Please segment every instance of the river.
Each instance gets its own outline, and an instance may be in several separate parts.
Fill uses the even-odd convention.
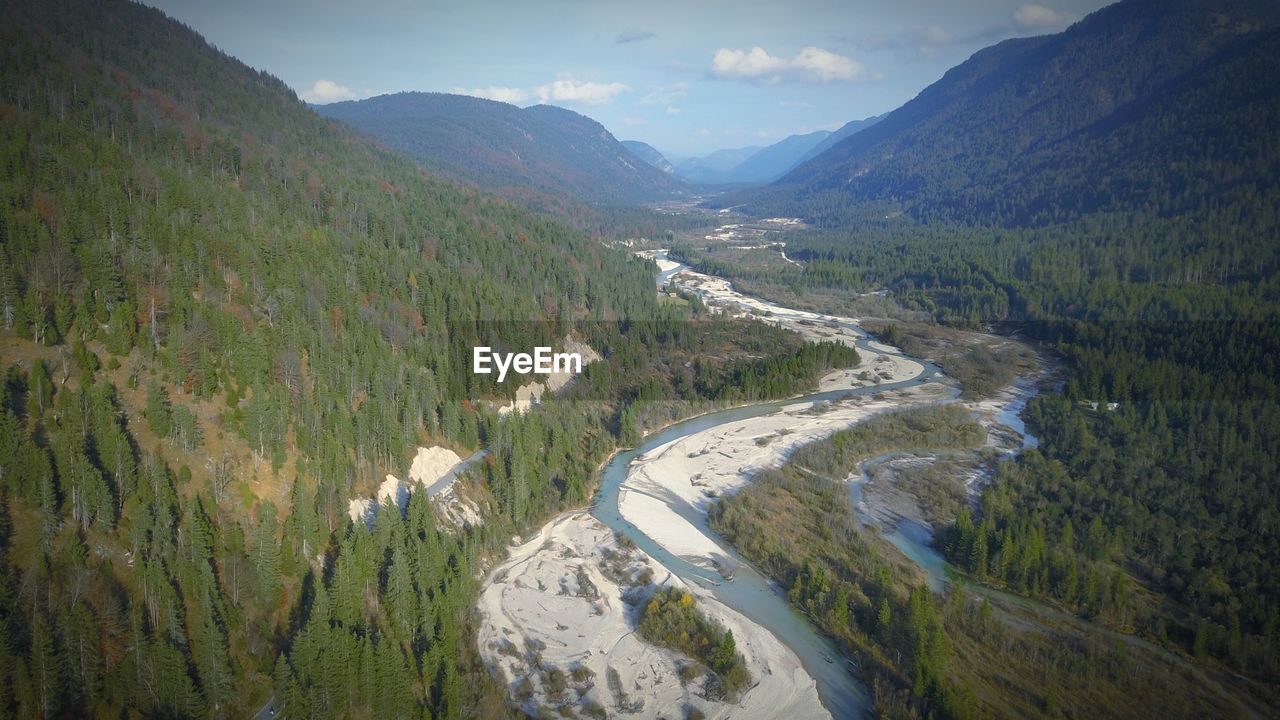
[[[833,644],[819,633],[810,622],[790,605],[783,590],[752,567],[706,526],[706,517],[689,508],[680,515],[717,543],[733,568],[730,579],[725,579],[718,572],[694,565],[670,552],[624,519],[619,512],[619,491],[637,457],[679,438],[715,427],[773,413],[785,406],[805,402],[833,401],[853,395],[873,394],[924,383],[941,378],[940,370],[930,362],[914,359],[924,368],[915,376],[901,381],[853,389],[843,389],[714,412],[678,423],[646,437],[639,447],[617,453],[602,471],[600,487],[592,507],[592,515],[606,526],[627,536],[664,567],[685,580],[706,587],[716,599],[769,630],[798,656],[805,670],[814,678],[820,698],[828,711],[836,718],[866,716],[870,711],[869,694]],[[928,535],[896,530],[887,534],[892,542],[928,570],[942,574],[942,558],[927,544]],[[856,346],[864,353],[886,354],[886,347],[872,342],[860,328],[848,321],[824,317],[824,324],[841,327],[858,335]],[[814,314],[770,306],[771,317],[775,320],[814,321]],[[664,271],[657,280],[662,285],[683,269],[682,265]]]
[[[789,603],[784,589],[760,573],[706,525],[706,497],[697,496],[698,487],[717,487],[711,474],[682,472],[680,464],[703,456],[720,463],[712,450],[727,450],[728,470],[719,477],[733,479],[725,491],[748,476],[747,466],[766,467],[780,462],[787,450],[859,421],[856,415],[930,403],[954,401],[960,391],[933,363],[904,355],[869,338],[853,320],[786,308],[738,293],[725,280],[692,272],[680,277],[681,286],[701,294],[709,305],[732,306],[799,332],[811,340],[838,338],[857,347],[874,371],[869,378],[847,370],[824,381],[825,391],[709,413],[668,426],[647,436],[638,447],[616,453],[603,468],[589,515],[614,533],[627,538],[655,562],[712,600],[748,620],[756,635],[771,635],[797,658],[807,676],[799,686],[812,704],[814,691],[824,709],[835,718],[869,717],[872,702],[855,665]],[[558,598],[535,610],[545,596],[542,579],[554,582],[573,566],[555,566],[558,559],[590,556],[592,543],[569,542],[552,531],[567,522],[562,516],[521,547],[522,554],[489,575],[485,605],[495,619],[487,646],[499,653],[514,638],[538,627],[555,644],[556,662],[594,662],[601,672],[619,662],[614,653],[632,632],[619,620],[600,648],[583,646],[586,629],[574,631],[568,618],[552,614],[572,601]],[[858,506],[863,479],[849,484],[859,522],[881,526],[885,538],[921,567],[934,591],[944,590],[949,567],[932,546],[930,528],[907,520],[883,527]],[[1015,408],[1002,407],[1021,396],[1017,389],[993,409],[997,420],[1022,432]],[[655,281],[661,288],[687,268],[657,254],[662,269]],[[825,420],[804,419],[797,407],[822,405],[835,413]],[[763,668],[767,674],[794,670],[794,661],[784,651],[785,665]],[[638,657],[648,651],[631,646],[631,666],[648,660]],[[649,689],[655,687],[657,667],[646,674]],[[698,453],[680,446],[681,441],[703,447]],[[767,704],[743,705],[768,714]],[[790,706],[790,717],[805,716],[803,710]],[[864,395],[853,406],[839,401]],[[527,666],[511,666],[511,671],[532,672]],[[739,445],[711,445],[709,438]],[[545,565],[553,569],[546,575],[535,574]],[[786,438],[776,446],[770,443],[774,437]],[[663,465],[664,457],[678,466]],[[821,409],[813,418],[827,417]]]

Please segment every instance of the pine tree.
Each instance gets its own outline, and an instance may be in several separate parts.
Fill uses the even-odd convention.
[[[715,671],[723,674],[733,667],[737,661],[736,643],[731,630],[726,630],[719,643],[712,655],[712,666]]]

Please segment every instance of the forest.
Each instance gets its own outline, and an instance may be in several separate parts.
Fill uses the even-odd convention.
[[[869,221],[898,218],[933,224],[991,227],[1042,227],[1132,211],[1151,217],[1177,218],[1215,209],[1234,225],[1261,209],[1275,216],[1280,159],[1270,131],[1280,120],[1276,59],[1280,48],[1280,10],[1268,0],[1126,0],[1104,6],[1060,33],[1009,39],[982,49],[869,128],[862,129],[765,188],[729,194],[711,201],[717,207],[744,206],[753,216],[800,216],[828,227],[856,227]]]
[[[994,228],[867,221],[854,230],[813,229],[786,237],[788,255],[805,261],[805,269],[770,276],[715,266],[751,292],[863,292],[886,287],[905,307],[957,328],[992,331],[1034,343],[1067,371],[1061,397],[1038,397],[1027,414],[1042,447],[1001,472],[972,523],[986,531],[987,562],[995,556],[997,541],[1017,537],[1018,553],[1030,545],[1046,546],[1033,578],[1004,564],[981,575],[1020,591],[1062,599],[1083,614],[1097,616],[1114,577],[1165,598],[1119,614],[1108,611],[1099,619],[1224,663],[1261,680],[1275,677],[1280,650],[1280,577],[1272,570],[1280,559],[1280,496],[1271,480],[1280,464],[1280,244],[1275,243],[1275,206],[1257,202],[1225,214],[1211,207],[1187,216],[1160,218],[1133,211],[1039,228]],[[1083,532],[1099,523],[1108,537],[1106,563],[1084,563]],[[974,571],[968,554],[982,545],[973,535],[952,557]],[[687,244],[678,255],[700,268],[704,249]],[[1076,546],[1061,546],[1063,522],[1071,520]],[[1061,557],[1082,558],[1069,570]]]
[[[1045,717],[1226,717],[1264,714],[1277,700],[1271,688],[1263,683],[1242,683],[1235,673],[1185,661],[1184,656],[1057,610],[1055,605],[1032,603],[984,585],[987,575],[955,576],[940,595],[930,590],[916,564],[902,555],[876,528],[861,524],[852,503],[847,478],[869,457],[895,450],[940,452],[980,447],[984,432],[959,406],[943,406],[887,413],[798,450],[780,469],[763,471],[739,493],[721,498],[712,508],[709,523],[753,563],[788,591],[789,601],[832,638],[869,687],[875,715],[894,718]],[[1122,575],[1097,573],[1094,579],[1080,579],[1100,613],[1118,613],[1137,603],[1137,589]],[[1082,528],[1078,534],[1081,553],[1107,553],[1111,538],[1102,528]],[[1005,551],[998,567],[1021,567],[1034,548],[1045,551],[1045,541]],[[1020,526],[1025,516],[1005,504],[1002,524]],[[957,527],[972,528],[972,518],[962,513]],[[1047,545],[1050,555],[1059,556],[1052,539]],[[951,549],[959,540],[948,537],[945,541]],[[1019,466],[1006,462],[1006,473]]]
[[[219,53],[193,32],[142,4],[61,1],[14,3],[0,33],[0,200],[0,357],[3,361],[0,432],[0,717],[247,716],[271,697],[293,717],[434,717],[503,714],[506,698],[476,658],[471,620],[480,571],[516,535],[589,498],[599,463],[619,445],[626,409],[652,388],[674,386],[675,412],[807,389],[830,363],[857,362],[851,351],[804,347],[779,330],[709,316],[695,307],[657,305],[652,264],[600,242],[602,234],[657,230],[671,223],[639,210],[597,216],[590,231],[439,179],[312,112],[282,82]],[[347,520],[347,502],[408,463],[416,446],[433,445],[490,453],[465,482],[477,488],[485,522],[463,528],[441,520],[423,492],[380,513],[372,528]],[[514,391],[468,371],[471,344],[517,347],[559,343],[572,334],[606,355],[565,397],[501,421],[491,407]]]

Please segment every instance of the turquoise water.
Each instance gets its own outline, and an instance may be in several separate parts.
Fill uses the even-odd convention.
[[[921,374],[907,380],[863,388],[832,391],[715,412],[677,423],[645,438],[639,447],[617,453],[603,469],[599,489],[590,511],[597,520],[626,536],[674,575],[708,589],[716,599],[769,630],[798,656],[804,668],[814,678],[822,705],[836,718],[869,716],[871,707],[867,690],[833,644],[818,633],[809,620],[790,605],[783,589],[759,573],[707,526],[705,516],[688,505],[672,509],[717,544],[721,552],[717,560],[724,573],[700,567],[672,554],[621,517],[618,507],[619,491],[635,458],[672,441],[711,428],[775,412],[784,406],[802,402],[832,401],[855,395],[866,395],[924,383],[940,378],[940,369],[927,361],[911,358],[923,366]],[[943,591],[953,571],[934,547],[931,527],[903,518],[887,531],[883,536],[924,571],[928,584],[935,593]],[[1037,439],[1027,433],[1019,414],[1036,389],[1021,388],[1024,393],[995,418],[1024,436],[1023,447],[1036,447]],[[860,480],[850,483],[850,496],[860,523],[879,525],[859,509],[866,465],[904,453],[889,453],[862,463]],[[867,335],[853,323],[818,320],[853,331],[860,338],[855,343],[860,351],[881,355],[881,351],[869,348]],[[681,265],[658,275],[657,284],[662,287],[685,266]],[[783,309],[773,312],[773,318],[812,319]],[[665,250],[657,256],[666,260]]]
[[[717,600],[768,629],[798,656],[806,671],[815,679],[820,700],[835,718],[867,716],[870,712],[869,694],[833,644],[819,634],[809,621],[790,606],[784,592],[752,567],[706,526],[705,517],[691,507],[675,508],[679,514],[717,543],[722,553],[719,560],[726,573],[696,566],[666,550],[621,517],[618,508],[618,493],[634,458],[672,441],[709,428],[771,413],[782,407],[800,402],[832,401],[854,395],[872,394],[931,381],[939,375],[937,367],[924,361],[921,374],[904,381],[863,388],[832,391],[715,412],[678,423],[646,437],[639,447],[616,454],[602,471],[600,487],[591,510],[595,519],[626,536],[664,567],[684,580],[706,587]],[[900,533],[903,551],[922,564],[931,562],[932,548],[917,545],[908,532]],[[879,354],[868,347],[866,335],[853,324],[840,323],[860,336],[856,344],[861,351]],[[661,284],[671,277],[679,268],[658,279]]]

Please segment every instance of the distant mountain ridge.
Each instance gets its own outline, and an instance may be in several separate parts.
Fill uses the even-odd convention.
[[[624,140],[620,143],[630,152],[645,162],[667,174],[673,174],[677,171],[668,159],[657,149],[644,142],[631,140]]]
[[[846,138],[871,126],[883,119],[886,115],[882,114],[863,119],[850,121],[835,131],[829,133],[819,142],[814,145],[804,154],[793,162],[788,171],[797,165],[821,154]],[[785,171],[776,176],[780,177]]]
[[[791,135],[776,143],[760,150],[732,169],[729,173],[733,182],[768,182],[780,177],[793,167],[819,145],[825,142],[832,133],[824,130],[801,135]]]
[[[1127,0],[1097,11],[1060,34],[1005,41],[980,51],[883,119],[801,164],[768,188],[734,194],[717,202],[745,205],[754,212],[798,214],[831,222],[855,215],[904,213],[919,220],[1008,225],[1039,225],[1101,212],[1134,211],[1167,215],[1274,195],[1280,170],[1280,149],[1268,139],[1280,125],[1279,3],[1257,0],[1208,3],[1191,0]]]
[[[694,183],[713,184],[733,181],[726,179],[726,174],[763,148],[757,146],[721,149],[704,156],[677,160],[674,164],[678,175]]]
[[[754,147],[721,150],[704,157],[685,160],[677,163],[676,173],[692,182],[702,184],[762,184],[777,180],[800,163],[821,153],[841,140],[875,124],[883,115],[847,123],[834,132],[823,130],[789,136],[764,148]]]
[[[682,182],[645,162],[641,162],[598,122],[572,111],[546,104],[525,108],[485,99],[451,94],[409,92],[314,107],[322,115],[345,123],[416,159],[427,168],[458,179],[473,182],[489,190],[530,200],[534,204],[558,204],[567,197],[593,204],[620,204],[641,202],[683,194]]]

